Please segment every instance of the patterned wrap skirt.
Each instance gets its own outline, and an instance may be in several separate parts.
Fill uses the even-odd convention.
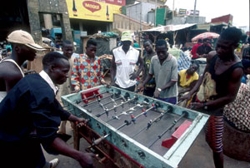
[[[219,153],[223,152],[223,133],[224,129],[223,116],[221,115],[211,115],[207,123],[206,130],[205,128],[206,136],[206,140],[208,144],[213,151],[214,152]]]

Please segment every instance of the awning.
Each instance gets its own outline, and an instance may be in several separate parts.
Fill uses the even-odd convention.
[[[150,29],[144,30],[141,31],[146,32],[154,32],[152,31],[163,32],[161,33],[165,32],[168,32],[175,31],[183,29],[190,27],[194,25],[197,25],[195,24],[180,24],[178,25],[170,25],[155,27]]]
[[[166,25],[165,27],[165,31],[174,31],[181,30],[186,28],[191,27],[194,25],[197,25],[195,24],[180,24],[178,25]]]
[[[158,26],[160,27],[156,27],[145,30],[142,30],[142,32],[165,32],[165,26]]]

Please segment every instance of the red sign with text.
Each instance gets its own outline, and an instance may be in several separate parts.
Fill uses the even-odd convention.
[[[66,0],[68,8],[69,17],[72,18],[78,19],[93,20],[99,21],[112,22],[113,20],[113,14],[116,13],[121,13],[122,4],[125,4],[126,1],[124,0]]]
[[[101,10],[101,5],[100,4],[93,1],[84,1],[83,3],[83,7],[84,7],[88,10],[92,12],[95,12]]]

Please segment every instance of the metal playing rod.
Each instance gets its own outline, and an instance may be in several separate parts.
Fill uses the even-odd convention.
[[[101,101],[98,101],[99,106],[101,106],[104,111],[105,109],[105,113],[107,113],[106,110],[107,112],[107,107],[103,106],[105,105],[99,102]],[[92,109],[87,109],[87,111],[91,113],[93,109],[96,109],[94,108]],[[122,108],[125,107],[123,105],[124,103],[122,99],[121,102],[122,106],[121,104]],[[114,108],[115,113],[116,111],[117,105],[115,103]],[[110,103],[110,102],[109,101],[109,103]],[[96,106],[96,108],[97,108],[97,107]]]
[[[92,149],[96,146],[105,139],[107,139],[105,138],[109,136],[109,134],[105,134],[107,135],[102,136],[99,138],[93,141],[91,145],[84,150],[88,151],[89,150],[93,152],[94,151],[96,150]]]
[[[83,103],[85,100],[90,100],[88,99],[95,98],[97,96],[99,96],[105,93],[101,93],[97,94],[93,93],[93,95],[86,97],[88,98],[82,99]]]
[[[113,99],[111,96],[110,98],[111,100],[116,106],[117,104],[116,100],[120,99],[121,98]]]
[[[94,92],[93,95],[96,99],[97,100],[101,99],[100,98],[100,94],[97,94],[97,96]],[[88,102],[88,100],[86,104],[90,104]],[[83,99],[83,103],[84,101],[85,100],[87,99]],[[88,96],[88,98],[89,98],[89,97]]]
[[[125,120],[123,125],[120,126],[116,129],[118,130],[122,128],[127,125],[130,125],[131,123],[131,121]]]
[[[93,95],[88,97],[85,99],[79,99],[74,102],[77,104],[78,104],[85,101],[86,100],[88,100],[94,97],[98,96],[98,97],[103,94],[105,93],[109,93],[107,92],[109,91],[97,94],[93,93]]]
[[[136,119],[143,115],[146,117],[147,117],[147,112],[151,110],[156,108],[155,104],[151,104],[153,105],[151,107],[147,109],[142,111],[143,112],[134,117],[132,113],[131,116],[131,121],[135,124]]]
[[[113,99],[110,101],[103,104],[103,103],[100,102],[102,101],[98,101],[99,106],[102,107],[103,111],[105,108],[105,106],[115,101],[116,100],[118,100],[122,98],[120,97],[116,99]],[[98,108],[98,105],[97,107],[93,107],[92,110]],[[110,97],[110,96],[109,95],[109,97]],[[101,98],[101,100],[102,100],[102,99]]]
[[[98,96],[95,101],[93,101],[82,106],[85,107],[94,103],[99,102],[97,103],[101,102],[101,101],[103,98],[102,99]]]
[[[112,118],[105,122],[107,122],[107,123],[115,119],[121,119],[119,117],[122,115],[128,115],[128,112],[134,111],[136,107],[142,107],[142,105],[140,104],[136,104],[136,105],[124,111],[117,115],[113,116],[112,117]]]
[[[104,106],[105,110],[105,111],[101,113],[96,115],[96,117],[99,117],[103,115],[104,114],[106,114],[108,117],[108,112],[117,108],[118,107],[130,102],[134,100],[138,99],[137,96],[134,96],[134,98],[130,99],[125,102],[122,102],[116,106],[112,107],[113,108],[108,109],[105,107]]]
[[[110,97],[111,101],[105,103],[101,105],[102,107],[107,105],[111,103],[115,103],[113,104],[116,105],[118,104],[114,101],[121,99],[121,97],[114,99]]]
[[[140,134],[142,131],[147,130],[152,126],[152,124],[157,122],[161,120],[162,117],[166,114],[170,112],[172,112],[173,109],[170,105],[166,112],[161,112],[160,115],[159,115],[155,118],[154,119],[149,121],[146,127],[142,128],[142,129],[132,136],[133,138]]]
[[[152,107],[151,107],[148,109],[144,111],[136,116],[133,116],[133,114],[131,114],[131,120],[130,121],[126,120],[124,121],[125,123],[117,128],[118,131],[120,129],[127,125],[129,125],[133,122],[135,124],[136,119],[143,115],[147,116],[145,114],[150,110],[156,107],[155,106],[153,103]]]
[[[101,136],[101,137],[93,141],[93,143],[91,144],[91,148],[92,147],[97,145],[107,137],[110,135],[108,134],[104,135],[106,136]]]
[[[180,117],[174,120],[172,124],[165,130],[159,135],[158,134],[158,138],[151,143],[148,147],[148,148],[152,147],[154,143],[156,143],[160,138],[161,140],[161,138],[164,134],[170,130],[175,126],[177,122],[187,115],[187,112],[184,111]]]
[[[105,105],[109,104],[114,101],[109,101],[111,102],[108,102],[104,104],[103,104],[99,102],[98,101],[99,105],[100,106],[101,106],[103,110],[107,111],[108,110],[106,106]],[[114,111],[116,108],[117,104],[118,103],[114,104]],[[122,102],[121,101],[121,103],[122,103]],[[94,107],[94,109],[95,109],[95,108]]]
[[[93,101],[89,103],[84,104],[83,107],[85,107],[94,103],[99,102],[102,100],[103,100],[112,96],[114,95],[112,94],[107,96],[106,96],[102,98],[101,99],[98,95],[97,100]]]

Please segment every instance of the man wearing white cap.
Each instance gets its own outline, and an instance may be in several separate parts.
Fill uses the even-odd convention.
[[[136,79],[139,75],[143,68],[143,61],[139,54],[139,51],[132,47],[131,44],[133,40],[130,31],[124,31],[121,37],[122,45],[114,49],[113,49],[112,53],[113,57],[111,64],[111,85],[114,85],[123,89],[130,91],[135,91],[135,86],[137,82]],[[136,65],[140,65],[137,71],[135,69]]]
[[[0,62],[0,103],[7,94],[7,92],[11,90],[24,76],[24,74],[21,68],[21,66],[26,60],[31,61],[33,61],[36,56],[36,52],[46,50],[41,46],[37,44],[36,44],[33,38],[30,33],[27,32],[22,30],[15,30],[8,35],[7,40],[11,45],[12,49],[12,51],[11,55],[7,57]],[[54,159],[49,163],[47,167],[55,167],[58,163],[58,158]]]
[[[7,40],[11,44],[12,48],[12,54],[1,61],[0,66],[0,102],[7,93],[20,79],[24,77],[24,74],[21,68],[21,66],[26,60],[31,61],[33,61],[36,55],[36,51],[40,51],[45,50],[41,46],[35,43],[32,37],[28,32],[20,30],[15,30],[17,31],[14,31],[8,35]]]

